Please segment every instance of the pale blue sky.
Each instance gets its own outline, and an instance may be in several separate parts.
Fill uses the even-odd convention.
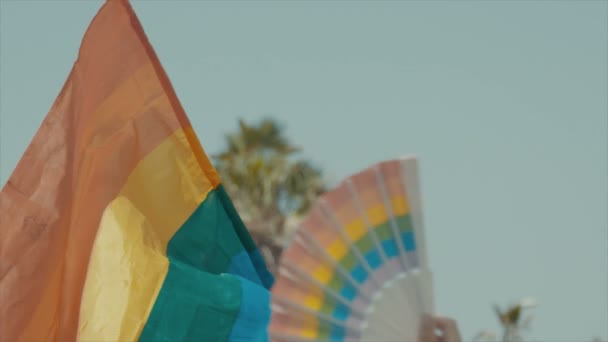
[[[590,341],[594,335],[608,340],[608,55],[608,6],[606,1],[495,1],[277,2],[138,1],[133,4],[207,152],[214,153],[222,147],[224,134],[236,127],[237,117],[255,120],[269,114],[282,120],[294,142],[302,146],[307,156],[318,162],[332,182],[378,160],[415,152],[420,158],[430,260],[435,272],[438,311],[458,319],[466,342],[481,328],[499,328],[489,304],[505,304],[522,296],[536,296],[540,302],[530,339],[540,341]],[[75,59],[83,32],[102,3],[98,1],[0,1],[0,184],[4,184],[62,86]]]

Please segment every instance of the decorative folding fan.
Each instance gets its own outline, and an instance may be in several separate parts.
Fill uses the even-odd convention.
[[[272,290],[272,318],[269,330],[272,341],[417,341],[420,315],[433,312],[432,280],[426,257],[421,204],[415,156],[401,159],[381,162],[344,180],[338,187],[320,197],[297,231],[291,244],[284,252],[279,269],[279,274]]]

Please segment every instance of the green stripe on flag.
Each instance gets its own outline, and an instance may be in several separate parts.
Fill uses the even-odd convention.
[[[171,262],[168,273],[140,337],[140,341],[170,342],[177,341],[227,341],[230,335],[241,304],[241,288],[239,280],[234,276],[226,274],[220,275],[213,275],[179,262]]]
[[[215,189],[209,192],[205,200],[175,234],[168,244],[167,253],[170,260],[178,260],[199,269],[215,274],[226,272],[234,256],[246,250],[236,232],[231,218],[226,211],[219,192]]]

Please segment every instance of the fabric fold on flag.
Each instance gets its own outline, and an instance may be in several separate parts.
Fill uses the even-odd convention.
[[[5,341],[170,341],[189,340],[212,341],[265,341],[270,312],[269,290],[274,280],[223,187],[216,171],[205,154],[179,101],[130,4],[125,0],[110,0],[105,3],[91,23],[83,39],[77,60],[63,88],[0,195],[0,303],[0,340]]]

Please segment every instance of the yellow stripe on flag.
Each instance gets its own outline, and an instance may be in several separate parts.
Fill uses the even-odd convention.
[[[133,171],[119,195],[105,210],[93,248],[84,289],[80,313],[79,340],[132,341],[139,337],[167,273],[169,261],[166,256],[167,245],[172,237],[213,188],[214,184],[205,176],[188,140],[190,128],[178,130],[144,158]]]

